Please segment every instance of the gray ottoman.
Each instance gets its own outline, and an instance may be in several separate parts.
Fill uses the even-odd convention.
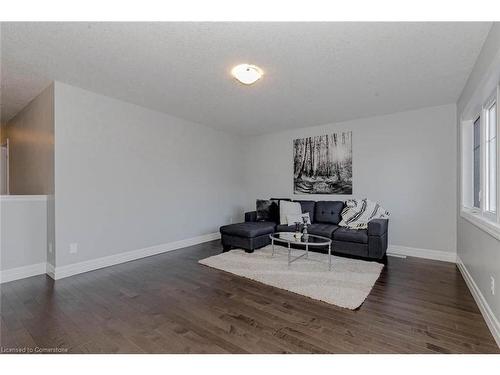
[[[271,243],[269,235],[275,231],[276,223],[272,222],[266,222],[264,221],[260,222],[254,221],[256,222],[247,222],[227,225],[220,227],[221,238],[223,249],[223,251],[227,251],[233,248],[241,248],[250,253],[255,249],[266,246]]]

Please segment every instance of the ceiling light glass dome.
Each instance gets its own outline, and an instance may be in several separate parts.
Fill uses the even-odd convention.
[[[258,67],[254,65],[246,64],[241,64],[236,66],[231,70],[231,74],[239,81],[244,84],[249,85],[254,83],[262,77],[263,71]]]

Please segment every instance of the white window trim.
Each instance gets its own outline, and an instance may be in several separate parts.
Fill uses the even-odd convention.
[[[474,209],[462,207],[460,214],[460,216],[497,239],[500,240],[500,224],[496,223],[493,221],[485,217],[479,213]]]
[[[479,119],[479,125],[480,133],[479,137],[480,151],[479,157],[480,161],[480,173],[479,177],[480,183],[479,197],[479,207],[471,206],[471,209],[477,212],[483,212],[484,196],[484,188],[483,190],[484,182],[484,175],[483,168],[485,164],[484,161],[484,141],[483,139],[484,135],[483,128],[484,114],[482,108],[474,117],[472,123],[473,127]],[[472,177],[473,189],[474,187],[474,171],[473,169]],[[474,155],[472,155],[472,165],[474,169]],[[473,129],[472,140],[472,144],[474,144],[474,131]],[[472,202],[474,202],[475,197],[473,197]]]
[[[486,156],[489,152],[489,146],[487,140],[488,136],[486,127],[488,126],[487,122],[489,119],[489,110],[494,103],[498,110],[497,99],[497,89],[484,104],[481,113],[481,146],[482,150],[481,155],[481,181],[482,185],[481,192],[481,204],[482,214],[492,220],[498,223],[497,211],[499,211],[498,206],[498,201],[495,211],[487,210],[485,206],[488,199],[488,174],[489,174]],[[498,174],[498,166],[497,169],[496,177],[497,181],[497,186],[499,181]],[[498,115],[497,117],[495,126],[498,127]],[[497,136],[497,151],[498,149],[498,138]],[[498,191],[496,195],[498,199]],[[498,135],[498,129],[497,130]]]
[[[480,163],[481,185],[480,208],[468,207],[463,203],[467,199],[462,192],[460,199],[461,203],[460,216],[497,239],[500,240],[500,152],[497,152],[497,171],[496,175],[497,181],[497,201],[496,214],[485,210],[486,194],[485,190],[486,176],[486,163],[484,159],[486,151],[485,142],[486,138],[485,129],[485,120],[486,110],[490,107],[493,102],[496,102],[497,108],[496,112],[497,118],[496,124],[497,128],[497,150],[500,150],[500,144],[498,135],[500,134],[500,112],[499,108],[500,90],[500,85],[497,85],[496,89],[488,99],[482,104],[480,113],[472,119],[475,121],[463,121],[460,128],[462,141],[461,145],[464,145],[463,139],[467,136],[465,132],[467,128],[473,124],[479,116],[481,120],[481,150]],[[464,174],[464,156],[470,150],[461,149],[461,167],[460,169],[462,190],[466,184],[470,184],[472,181],[466,181]]]

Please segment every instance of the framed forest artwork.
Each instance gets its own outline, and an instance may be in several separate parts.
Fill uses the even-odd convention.
[[[296,139],[293,142],[294,180],[294,194],[352,194],[352,131],[338,132],[332,134]]]

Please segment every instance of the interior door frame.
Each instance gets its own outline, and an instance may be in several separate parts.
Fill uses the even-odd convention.
[[[4,142],[1,146],[2,148],[5,147],[6,149],[6,169],[5,173],[6,183],[6,195],[10,195],[10,180],[9,182],[10,174],[9,168],[10,162],[9,158],[10,156],[9,143],[9,139],[7,138],[5,144]]]

